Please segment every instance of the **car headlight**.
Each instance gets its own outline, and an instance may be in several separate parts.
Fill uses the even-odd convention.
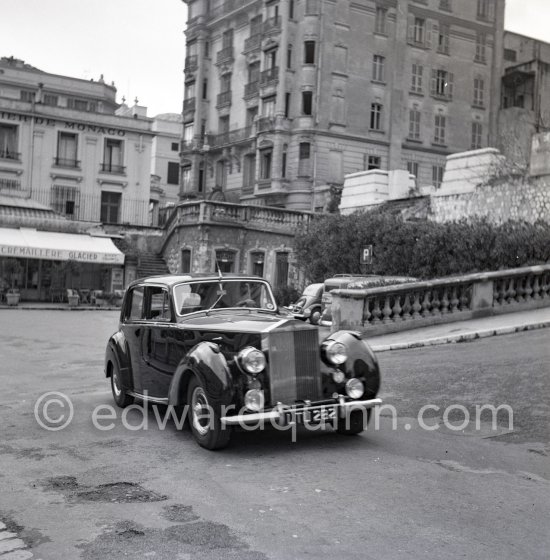
[[[264,396],[264,391],[257,389],[253,389],[247,391],[244,398],[244,404],[247,409],[252,411],[257,412],[263,409],[265,401]]]
[[[266,363],[265,355],[259,350],[253,347],[247,347],[239,352],[238,359],[240,366],[247,372],[251,374],[257,374],[264,370]]]
[[[341,342],[329,340],[324,345],[324,353],[326,358],[330,363],[335,365],[339,365],[345,362],[348,358],[346,346]]]
[[[347,381],[345,386],[346,392],[349,397],[353,399],[357,399],[361,397],[364,393],[364,386],[360,379],[352,378]]]

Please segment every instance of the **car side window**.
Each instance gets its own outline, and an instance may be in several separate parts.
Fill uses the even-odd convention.
[[[145,319],[157,321],[170,321],[171,317],[169,297],[168,291],[166,288],[154,286],[146,286],[145,301]]]
[[[125,318],[130,321],[141,320],[143,317],[143,309],[144,291],[143,287],[139,286],[130,291],[129,297],[130,299],[127,309]]]

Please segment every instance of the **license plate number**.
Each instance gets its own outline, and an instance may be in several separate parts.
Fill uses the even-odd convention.
[[[325,422],[336,418],[336,407],[332,406],[325,407],[311,410],[293,411],[288,411],[286,414],[287,421],[292,421],[302,423],[316,423]]]

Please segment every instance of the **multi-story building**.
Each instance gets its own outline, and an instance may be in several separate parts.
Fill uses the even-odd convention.
[[[496,146],[507,156],[513,165],[525,166],[529,159],[533,134],[550,130],[550,44],[536,39],[505,30],[503,55],[504,73],[502,79],[501,109],[499,115],[499,134]]]
[[[184,0],[188,6],[183,115],[182,196],[309,210],[324,210],[333,187],[341,187],[345,174],[370,169],[407,169],[423,184],[440,184],[447,154],[493,144],[498,126],[493,100],[500,98],[504,0],[209,0]]]

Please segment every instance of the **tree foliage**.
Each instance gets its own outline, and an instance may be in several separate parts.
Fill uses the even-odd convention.
[[[366,245],[373,245],[374,261],[366,271],[373,274],[413,276],[419,278],[432,278],[458,274],[503,269],[550,262],[550,225],[542,222],[532,223],[510,221],[496,226],[483,218],[442,224],[426,221],[405,221],[400,215],[380,210],[372,210],[365,213],[356,213],[349,215],[325,215],[313,221],[308,230],[298,235],[296,239],[296,250],[297,262],[310,282],[318,282],[339,273],[359,274],[363,272],[360,263],[361,249]]]

